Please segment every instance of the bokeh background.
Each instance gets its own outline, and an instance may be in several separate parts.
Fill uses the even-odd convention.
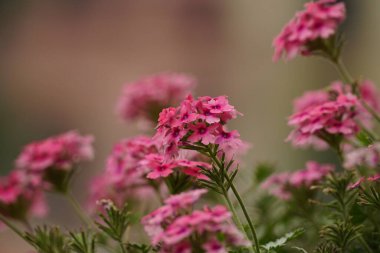
[[[238,128],[244,139],[255,144],[245,160],[245,173],[249,173],[257,161],[268,161],[278,164],[280,168],[288,170],[301,168],[306,159],[329,161],[333,158],[329,153],[318,153],[293,149],[284,141],[290,129],[286,126],[286,118],[291,112],[291,101],[306,90],[324,87],[331,81],[338,78],[332,67],[320,59],[300,58],[288,63],[273,63],[271,43],[273,38],[304,2],[300,0],[252,0],[169,0],[163,1],[141,0],[114,0],[100,1],[92,0],[41,1],[1,0],[0,5],[0,171],[3,176],[12,168],[13,162],[23,145],[31,141],[73,129],[96,136],[96,160],[86,166],[74,183],[78,198],[84,201],[89,177],[101,169],[108,152],[117,140],[137,133],[136,125],[126,124],[116,117],[114,108],[123,84],[148,74],[164,71],[175,71],[193,74],[200,80],[196,95],[228,95],[234,104],[245,115],[233,123],[233,127]],[[378,26],[380,22],[380,1],[353,1],[348,1],[348,19],[345,24],[347,43],[344,52],[344,57],[355,76],[362,76],[380,83],[379,58],[380,30]],[[60,197],[50,197],[52,208],[48,219],[54,223],[72,226],[77,222],[71,210]],[[0,253],[28,252],[28,246],[9,231],[2,231],[0,235]]]

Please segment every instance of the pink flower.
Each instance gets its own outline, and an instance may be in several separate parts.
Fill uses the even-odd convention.
[[[367,147],[358,148],[345,152],[344,157],[344,167],[349,169],[353,169],[355,167],[360,166],[364,166],[372,168],[376,168],[379,165],[380,161],[380,142],[377,142]]]
[[[206,193],[207,193],[207,190],[203,189],[197,189],[199,190],[194,190],[185,192],[175,195],[173,195],[166,199],[165,202],[166,205],[170,205],[173,209],[173,210],[184,209],[188,208],[195,204],[200,198],[200,197]]]
[[[233,152],[237,152],[243,146],[237,131],[226,132],[223,127],[230,120],[236,118],[239,113],[233,106],[229,104],[227,97],[221,96],[213,98],[206,96],[195,99],[190,95],[176,108],[169,108],[162,111],[158,120],[157,131],[154,139],[163,147],[163,151],[166,157],[171,158],[178,156],[179,149],[184,146],[189,145],[202,143],[203,145],[216,144],[220,144],[221,148],[225,148],[222,152],[229,153],[231,157]]]
[[[367,178],[367,181],[373,182],[378,181],[380,180],[380,174],[376,174],[376,175],[371,176]]]
[[[311,103],[303,109],[298,111],[296,107],[295,113],[289,117],[288,125],[295,127],[286,140],[291,141],[295,146],[302,147],[313,145],[319,148],[325,148],[326,137],[334,135],[340,135],[346,137],[350,137],[358,132],[359,128],[355,121],[357,114],[359,103],[356,97],[350,93],[345,94],[337,94],[335,100],[321,101]],[[308,104],[304,102],[303,104]]]
[[[289,182],[291,186],[297,187],[304,186],[309,187],[316,183],[320,181],[329,173],[334,170],[334,166],[329,164],[320,164],[314,161],[309,161],[306,163],[306,167],[305,169],[294,172],[292,174],[289,179]]]
[[[49,138],[45,140],[35,142],[27,145],[17,159],[16,164],[17,168],[33,171],[42,171],[51,168],[66,170],[70,170],[73,166],[82,161],[87,161],[93,159],[93,150],[92,146],[93,138],[92,136],[81,136],[76,131],[72,131],[60,135]]]
[[[119,207],[123,206],[126,201],[137,198],[140,196],[151,196],[153,191],[147,182],[146,177],[148,170],[141,165],[141,161],[145,159],[146,156],[157,153],[157,148],[151,138],[147,136],[137,136],[132,138],[123,140],[115,144],[110,155],[109,155],[103,172],[99,175],[92,179],[90,189],[89,208],[94,209],[96,201],[102,199],[111,199]]]
[[[353,183],[348,186],[348,189],[355,189],[359,187],[366,179],[365,177],[361,177],[359,180]]]
[[[284,200],[288,200],[292,198],[292,191],[299,189],[310,189],[311,186],[316,184],[322,181],[330,172],[334,170],[334,166],[329,164],[320,164],[314,161],[308,161],[306,164],[306,168],[293,172],[285,172],[277,173],[273,175],[268,178],[262,183],[261,187],[270,191],[271,194],[279,198]]]
[[[145,230],[151,239],[153,245],[160,245],[160,252],[168,252],[172,253],[181,252],[194,252],[195,248],[203,247],[207,252],[226,252],[232,246],[247,246],[248,242],[240,231],[232,224],[231,215],[224,206],[217,206],[213,208],[205,207],[201,210],[197,210],[191,211],[190,207],[194,205],[202,194],[207,190],[195,190],[172,196],[165,201],[165,205],[161,207],[144,217],[142,221]],[[204,243],[198,246],[199,242],[191,239],[195,237],[210,238]],[[209,249],[214,251],[208,251]]]
[[[272,175],[265,180],[261,185],[262,188],[269,191],[271,194],[281,199],[286,200],[290,199],[292,194],[288,191],[287,187],[290,175],[292,175],[288,172],[280,172],[282,173],[277,173]]]
[[[120,97],[117,108],[119,115],[126,120],[134,120],[138,119],[150,122],[155,122],[158,117],[158,113],[164,108],[171,106],[176,105],[190,93],[196,85],[196,81],[192,77],[183,74],[169,73],[162,73],[156,75],[150,76],[125,85],[122,96]]]
[[[43,140],[34,142],[25,146],[23,150],[16,161],[16,167],[21,170],[25,171],[29,177],[33,177],[35,183],[40,183],[42,187],[49,188],[53,187],[58,191],[65,191],[68,182],[67,178],[80,162],[85,161],[90,161],[93,157],[93,149],[92,144],[93,140],[93,136],[81,136],[77,131],[72,131]]]
[[[309,45],[310,43],[319,39],[326,39],[335,34],[339,25],[345,20],[345,7],[344,3],[338,2],[335,0],[318,0],[318,1],[306,3],[304,10],[297,12],[296,16],[282,29],[281,33],[277,36],[273,42],[273,44],[275,51],[273,59],[277,61],[284,55],[287,60],[290,60],[300,53],[305,54],[309,54]]]
[[[208,253],[227,253],[227,251],[223,245],[218,241],[216,239],[212,239],[205,243],[204,243],[202,248]]]
[[[142,164],[151,170],[147,175],[147,178],[151,179],[155,179],[163,177],[163,178],[167,177],[174,172],[174,168],[176,167],[176,163],[165,163],[164,161],[164,157],[160,155],[156,154],[152,154],[147,156],[144,160]]]
[[[207,125],[206,123],[201,122],[199,123],[194,124],[196,125],[191,124],[189,129],[193,132],[189,138],[187,140],[195,143],[199,141],[200,142],[206,145],[207,145],[214,142],[215,140],[215,131],[219,125],[215,124],[211,125]]]
[[[41,188],[35,187],[35,182],[31,181],[32,178],[28,177],[25,171],[19,170],[14,170],[7,176],[0,179],[0,213],[5,216],[22,221],[26,219],[30,215],[39,217],[45,215],[47,211],[45,200]]]

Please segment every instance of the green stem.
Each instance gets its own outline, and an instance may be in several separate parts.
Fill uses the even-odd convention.
[[[338,72],[342,78],[344,82],[349,84],[354,85],[355,81],[354,79],[349,72],[347,68],[341,59],[340,59],[333,61],[334,65],[336,68]]]
[[[256,250],[257,253],[260,253],[260,248],[258,239],[257,234],[252,221],[240,196],[238,192],[233,183],[228,176],[227,174],[226,177],[226,178],[229,183],[234,194],[239,203],[245,217],[247,221],[249,226],[252,233],[255,244]]]
[[[224,190],[223,192],[223,196],[229,208],[232,213],[234,222],[238,226],[240,230],[245,231],[245,230],[237,214],[237,212],[228,195],[227,191]]]
[[[373,253],[373,252],[372,250],[362,236],[363,235],[359,235],[358,238],[359,241],[365,249],[367,253]]]
[[[93,223],[92,222],[82,209],[82,208],[78,202],[74,197],[70,191],[67,191],[64,195],[75,211],[78,216],[84,224],[85,224],[89,227],[94,227]]]
[[[224,172],[224,176],[228,182],[240,206],[247,221],[253,237],[255,245],[252,247],[255,249],[256,253],[260,253],[260,248],[258,239],[257,234],[253,225],[253,223],[249,216],[249,215],[243,202],[238,192],[230,178],[224,168],[224,164],[220,161],[219,160],[217,156],[217,152],[212,152],[212,148],[208,148],[208,152],[210,156],[214,163],[218,166],[220,170]],[[234,209],[232,203],[230,203],[230,208],[233,213]],[[243,231],[245,232],[244,228]]]
[[[118,244],[120,248],[122,253],[127,253],[125,248],[123,244],[123,242],[120,238],[120,240],[118,240]]]
[[[0,215],[0,221],[2,222],[8,227],[15,233],[24,240],[29,243],[26,239],[26,238],[21,230],[20,230],[10,222],[2,215]]]

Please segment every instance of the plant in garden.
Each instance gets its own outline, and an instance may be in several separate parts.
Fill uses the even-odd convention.
[[[380,119],[380,94],[372,81],[352,78],[341,58],[344,41],[340,26],[346,17],[345,3],[334,0],[317,0],[305,4],[305,8],[297,13],[274,40],[274,60],[294,58],[298,55],[321,57],[333,64],[343,80],[334,81],[324,89],[308,91],[294,101],[293,112],[287,121],[292,130],[287,139],[295,147],[311,147],[317,150],[334,150],[338,159],[336,164],[323,164],[316,161],[307,161],[303,170],[275,172],[277,166],[261,162],[255,169],[252,183],[243,192],[236,180],[239,176],[239,157],[248,150],[249,144],[241,139],[239,132],[228,128],[228,123],[242,115],[230,102],[227,96],[206,96],[194,97],[190,94],[195,85],[194,79],[186,75],[168,73],[151,76],[126,85],[117,110],[126,121],[142,120],[153,135],[140,135],[117,142],[108,157],[103,171],[91,180],[88,204],[89,216],[71,194],[70,183],[82,162],[93,159],[92,137],[73,131],[27,145],[16,160],[15,169],[7,176],[0,179],[0,220],[36,250],[43,253],[157,252],[168,253],[203,252],[207,253],[280,252],[304,252],[329,253],[380,252],[380,176],[379,172],[380,154],[380,140],[376,132]],[[46,192],[59,194],[67,198],[83,222],[80,230],[63,229],[54,225],[36,226],[32,218],[44,214],[48,210],[44,196]],[[145,231],[148,238],[136,237],[139,224]]]

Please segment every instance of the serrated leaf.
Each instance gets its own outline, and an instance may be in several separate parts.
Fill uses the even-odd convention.
[[[305,232],[303,228],[300,228],[286,234],[282,237],[277,239],[277,240],[270,242],[260,247],[268,251],[276,249],[284,246],[290,241],[298,237]]]

